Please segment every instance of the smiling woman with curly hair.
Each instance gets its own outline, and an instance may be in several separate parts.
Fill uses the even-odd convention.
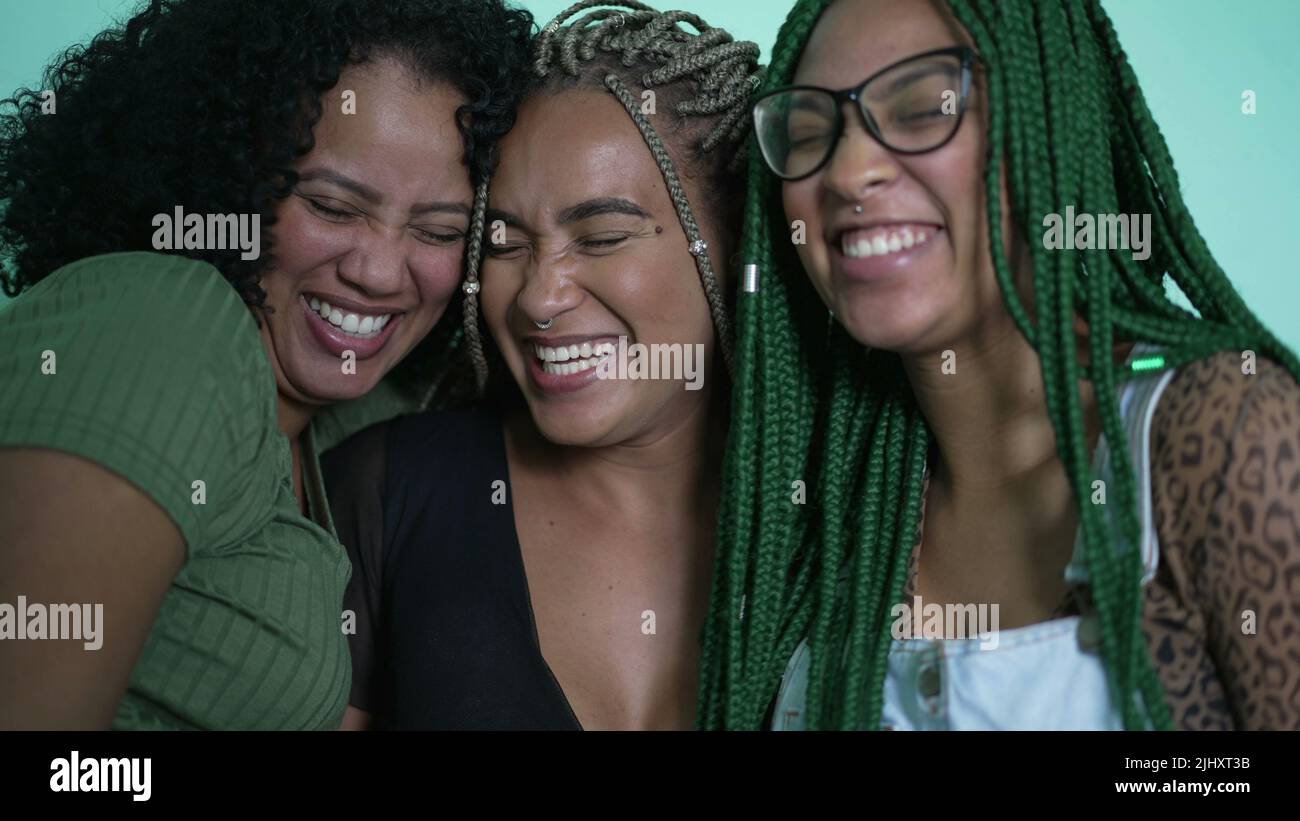
[[[350,568],[325,504],[316,454],[347,432],[454,389],[440,378],[461,350],[457,332],[432,328],[457,297],[467,255],[475,260],[494,143],[512,126],[532,17],[494,0],[152,0],[123,25],[67,52],[45,75],[49,94],[24,89],[0,105],[0,248],[5,291],[18,298],[0,312],[0,534],[0,604],[18,601],[17,620],[44,633],[43,608],[87,602],[100,614],[93,641],[0,642],[0,727],[329,728],[339,726],[349,690],[349,664],[339,611]],[[422,372],[380,381],[416,348]],[[239,229],[229,238],[213,225]]]

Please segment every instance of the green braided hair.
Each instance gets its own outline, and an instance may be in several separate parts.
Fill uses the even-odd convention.
[[[1296,376],[1298,359],[1253,316],[1207,248],[1184,203],[1170,155],[1100,0],[948,0],[987,66],[989,148],[986,187],[992,257],[1007,310],[1040,357],[1049,414],[1076,499],[1110,689],[1127,728],[1170,727],[1170,712],[1140,631],[1140,528],[1133,468],[1126,448],[1114,448],[1119,533],[1112,533],[1089,496],[1093,476],[1077,380],[1092,381],[1108,442],[1126,441],[1117,406],[1117,385],[1138,370],[1169,368],[1221,351],[1250,349],[1274,358]],[[920,521],[927,452],[932,438],[895,353],[864,350],[826,314],[789,245],[778,181],[752,151],[742,255],[763,273],[761,288],[739,296],[733,424],[725,464],[718,556],[701,664],[699,724],[703,728],[758,728],[797,643],[807,637],[812,652],[806,709],[808,728],[876,729],[880,725],[892,605],[900,601]],[[1151,213],[1153,254],[1143,262],[1121,251],[1051,251],[1032,241],[1035,322],[1020,301],[1003,248],[999,194],[1002,157],[1006,156],[1012,215],[1025,237],[1035,236],[1043,216],[1076,205],[1081,213]],[[798,0],[780,31],[763,91],[789,84],[813,27],[831,0]],[[1113,343],[1138,341],[1162,347],[1163,355],[1117,369],[1112,358]],[[1080,366],[1074,328],[1076,315],[1088,322],[1090,365]],[[809,504],[791,504],[792,481],[808,479]],[[1194,311],[1182,309],[1166,294],[1167,279],[1182,290]]]
[[[725,211],[742,198],[737,170],[751,127],[747,100],[760,83],[759,47],[752,42],[737,41],[725,30],[710,26],[701,17],[686,11],[661,12],[635,0],[618,3],[584,0],[565,9],[542,29],[534,44],[536,88],[568,88],[586,84],[607,90],[621,103],[638,128],[659,167],[697,265],[726,367],[732,369],[732,327],[725,296],[715,273],[694,212],[683,189],[677,165],[693,170],[703,165],[703,176],[725,183],[706,193],[710,205]],[[487,384],[488,362],[479,325],[477,300],[480,243],[470,246],[464,304],[465,336],[481,393]],[[676,114],[673,143],[690,142],[675,164],[672,152],[642,110],[642,98],[628,87],[643,91],[660,89],[661,104]],[[486,182],[476,196],[472,232],[481,236],[487,197]],[[736,179],[734,196],[724,181],[730,176]],[[566,21],[585,10],[586,14],[566,25]],[[695,29],[694,34],[680,25],[684,23]]]

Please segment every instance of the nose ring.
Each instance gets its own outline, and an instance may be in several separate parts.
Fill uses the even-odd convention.
[[[553,322],[553,317],[544,321],[534,321],[535,326],[540,330],[546,330],[551,327]]]

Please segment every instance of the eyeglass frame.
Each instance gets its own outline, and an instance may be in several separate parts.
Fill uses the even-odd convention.
[[[978,54],[968,45],[958,45],[915,54],[895,62],[877,71],[855,86],[838,91],[806,84],[784,86],[761,94],[750,104],[750,115],[755,125],[755,138],[765,166],[778,178],[786,182],[802,181],[820,171],[830,162],[848,124],[842,109],[845,102],[852,102],[868,134],[880,145],[891,152],[911,156],[923,154],[940,149],[951,141],[960,129],[966,110],[972,84],[974,66],[982,62]],[[908,63],[942,55],[952,55],[961,58],[961,89],[956,116],[957,121],[947,138],[934,146],[919,150],[897,149],[886,142],[862,100],[862,93],[869,84],[880,77]],[[757,107],[768,98],[792,91],[816,91],[829,94],[835,102],[834,137],[826,154],[818,164],[806,173],[787,177],[774,169],[764,153],[757,135]]]

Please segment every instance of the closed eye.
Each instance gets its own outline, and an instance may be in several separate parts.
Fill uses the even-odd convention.
[[[598,254],[603,251],[611,251],[616,249],[626,241],[632,235],[627,233],[604,233],[579,239],[579,243],[584,250]]]
[[[510,259],[515,258],[521,254],[527,247],[524,243],[500,243],[502,244],[488,242],[484,246],[484,252],[486,256],[498,259]]]
[[[445,246],[454,244],[464,238],[464,234],[458,231],[444,232],[433,231],[423,228],[412,228],[415,234],[420,241],[429,244]]]
[[[307,196],[300,195],[308,203],[310,208],[315,212],[325,218],[332,221],[342,221],[357,215],[350,212],[334,208],[327,205],[322,201]]]

